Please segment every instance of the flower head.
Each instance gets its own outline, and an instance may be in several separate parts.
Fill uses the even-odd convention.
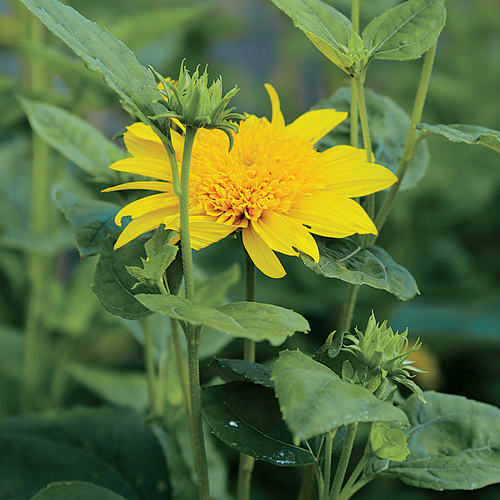
[[[233,147],[229,152],[227,136],[220,130],[199,129],[193,148],[190,176],[190,222],[191,244],[194,249],[201,249],[236,231],[241,231],[244,246],[256,266],[267,276],[278,278],[286,274],[275,252],[291,255],[308,254],[315,262],[319,260],[318,246],[311,233],[327,237],[342,238],[357,233],[376,233],[376,227],[361,206],[350,198],[367,195],[390,186],[397,180],[394,174],[383,166],[366,162],[366,151],[348,146],[336,146],[320,153],[313,148],[315,143],[346,118],[347,113],[324,109],[306,112],[289,125],[285,125],[277,93],[271,85],[265,85],[272,103],[272,121],[251,115],[239,124]],[[154,190],[160,192],[135,201],[124,207],[117,215],[115,221],[120,225],[122,217],[131,216],[132,220],[124,229],[116,244],[117,248],[163,223],[167,229],[179,230],[179,206],[177,197],[173,192],[170,165],[161,141],[145,124],[137,123],[129,127],[124,136],[125,144],[132,157],[111,164],[112,169],[153,177],[159,180],[127,183],[105,190],[138,189]],[[172,130],[172,141],[179,163],[182,157],[184,137]]]

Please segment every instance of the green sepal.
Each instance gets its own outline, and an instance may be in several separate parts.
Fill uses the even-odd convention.
[[[400,427],[394,427],[386,422],[373,422],[371,429],[369,439],[371,450],[374,455],[380,459],[384,459],[399,462],[404,461],[410,452],[407,445],[406,436],[402,428]]]

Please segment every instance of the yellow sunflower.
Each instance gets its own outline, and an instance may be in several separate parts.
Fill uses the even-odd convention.
[[[266,84],[272,107],[272,120],[249,115],[239,126],[232,149],[228,150],[228,136],[220,130],[199,129],[194,143],[190,175],[190,231],[192,249],[199,250],[239,230],[246,250],[257,267],[265,274],[274,278],[283,277],[286,273],[275,252],[296,256],[302,251],[317,262],[319,258],[318,246],[311,233],[327,237],[342,238],[357,233],[377,233],[376,227],[361,206],[350,198],[368,195],[391,185],[397,180],[396,176],[383,166],[367,162],[365,150],[342,145],[333,147],[321,153],[314,149],[314,144],[347,117],[347,113],[328,109],[313,110],[305,113],[289,125],[285,125],[277,93],[271,85]],[[115,170],[148,176],[159,180],[126,183],[104,190],[143,189],[159,192],[128,204],[116,214],[115,222],[120,226],[122,217],[131,216],[132,220],[124,229],[115,245],[116,249],[163,223],[167,229],[179,230],[179,202],[173,190],[170,163],[161,141],[150,128],[140,122],[129,126],[124,136],[125,144],[132,157],[116,161],[109,167]],[[180,166],[183,151],[184,137],[172,129],[172,141]]]

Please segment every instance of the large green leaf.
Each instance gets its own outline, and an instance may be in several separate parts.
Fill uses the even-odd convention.
[[[398,60],[409,60],[418,58],[430,48],[436,41],[445,24],[446,18],[446,10],[442,0],[409,0],[385,12],[371,21],[366,27],[362,34],[365,47],[373,59]]]
[[[378,421],[394,421],[406,426],[408,420],[403,412],[394,406],[378,399],[365,388],[342,380],[329,368],[315,361],[300,351],[287,351],[282,351],[272,369],[272,378],[284,418],[293,435],[295,444],[315,436],[351,423]]]
[[[297,446],[292,443],[292,437],[283,421],[273,390],[262,386],[241,382],[231,382],[223,385],[207,387],[203,389],[202,398],[203,414],[217,437],[230,446],[258,460],[263,460],[279,466],[300,466],[317,463],[315,459],[309,450]]]
[[[117,146],[109,140],[98,130],[77,116],[61,108],[45,103],[29,100],[25,98],[20,98],[21,102],[30,122],[31,127],[47,142],[64,156],[91,175],[94,181],[111,184],[121,182],[120,176],[114,171],[109,169],[109,165],[125,156],[125,151]]]
[[[97,486],[91,483],[76,481],[63,481],[65,482],[52,483],[35,495],[31,500],[117,500],[124,500],[124,497],[113,492],[108,489]]]
[[[410,116],[397,104],[390,98],[378,94],[374,91],[368,88],[365,91],[365,97],[373,152],[377,163],[385,166],[396,173],[403,150],[410,125]],[[409,167],[401,185],[401,189],[407,189],[415,186],[424,175],[430,160],[429,150],[426,141],[421,141],[414,160]],[[350,116],[316,144],[320,151],[339,144],[350,145]],[[333,108],[337,110],[350,112],[350,88],[343,87],[330,97],[319,102],[314,108]],[[360,126],[358,144],[364,144]]]
[[[319,243],[320,258],[318,263],[313,262],[309,257],[302,255],[302,261],[313,271],[324,277],[340,279],[354,285],[360,285],[365,284],[375,288],[385,290],[394,295],[401,300],[409,300],[419,293],[417,285],[413,277],[407,269],[393,261],[389,254],[379,246],[362,247],[356,243],[355,238],[349,238],[328,241],[327,246]]]
[[[441,124],[437,125],[430,125],[422,123],[416,126],[417,129],[421,130],[425,133],[431,133],[443,135],[449,140],[453,142],[471,144],[471,145],[478,144],[488,147],[500,153],[500,131],[478,126],[461,124],[445,125]]]
[[[297,331],[306,332],[310,329],[306,319],[293,311],[272,305],[253,302],[238,302],[222,306],[216,309],[203,306],[183,298],[167,294],[155,295],[142,294],[135,297],[138,301],[150,310],[184,321],[197,326],[205,325],[238,338],[245,338],[259,342],[265,340],[269,341],[274,346],[282,344],[286,339]]]
[[[145,307],[136,299],[135,295],[147,292],[151,292],[151,288],[144,285],[136,286],[137,280],[127,271],[126,266],[139,264],[142,258],[146,258],[144,247],[144,240],[136,239],[114,251],[115,238],[109,237],[103,241],[101,253],[96,268],[92,289],[106,309],[113,314],[126,319],[134,320],[150,315],[151,311]]]
[[[240,359],[225,359],[213,358],[209,364],[210,368],[225,381],[240,381],[249,382],[267,387],[275,387],[271,379],[271,368],[265,365]]]
[[[386,460],[372,459],[364,473],[366,478],[373,475],[397,478],[412,486],[437,490],[469,490],[481,488],[487,485],[500,482],[500,409],[459,396],[430,392],[425,392],[427,404],[423,404],[415,395],[410,396],[400,408],[407,414],[411,424],[410,428],[405,430],[410,454],[404,462],[394,462]]]
[[[0,498],[30,498],[50,483],[62,481],[84,481],[109,489],[127,499],[147,498],[153,500],[167,500],[170,496],[170,488],[165,461],[161,450],[154,436],[143,427],[141,415],[129,409],[104,407],[97,409],[77,408],[49,416],[27,416],[4,419],[0,424]]]
[[[322,53],[338,66],[342,69],[346,71],[353,65],[354,61],[347,53],[352,30],[352,24],[348,18],[331,6],[319,0],[272,0],[274,4],[288,15],[293,21],[296,26],[303,31]]]
[[[84,17],[71,7],[63,4],[57,0],[21,0],[28,9],[50,30],[70,47],[73,52],[82,59],[87,68],[102,75],[105,81],[119,96],[123,105],[128,112],[146,122],[149,116],[154,116],[162,110],[161,106],[152,104],[161,97],[152,72],[140,64],[130,49],[122,42],[106,31],[102,31],[97,25]]]
[[[110,235],[117,238],[121,230],[114,222],[115,215],[117,214],[121,207],[112,203],[90,199],[75,195],[61,188],[57,188],[55,192],[56,203],[70,223],[81,258],[99,254],[106,239]]]

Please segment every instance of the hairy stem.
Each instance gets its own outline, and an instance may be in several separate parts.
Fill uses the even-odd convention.
[[[340,491],[345,477],[355,439],[358,423],[353,423],[348,425],[347,432],[344,442],[334,480],[329,498],[331,500],[338,500]]]

